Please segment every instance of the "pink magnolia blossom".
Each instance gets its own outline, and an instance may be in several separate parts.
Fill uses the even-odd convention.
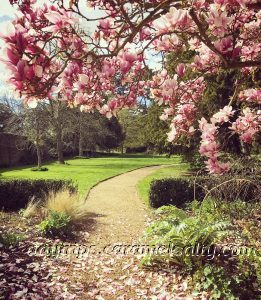
[[[71,12],[64,12],[52,11],[50,12],[44,14],[44,15],[47,20],[51,23],[54,24],[42,29],[45,31],[56,33],[62,29],[66,26],[71,25],[73,25],[78,22],[78,19],[74,17],[73,16]]]
[[[201,119],[199,123],[199,127],[202,133],[200,147],[199,151],[201,155],[207,157],[206,166],[208,170],[211,174],[219,175],[228,172],[230,168],[229,163],[223,163],[218,161],[218,158],[220,149],[220,145],[217,141],[218,129],[216,123],[223,123],[232,112],[232,109],[229,107],[225,107],[218,113],[213,116],[210,123],[204,118]],[[224,115],[225,112],[225,117]]]
[[[105,115],[106,117],[110,119],[110,117],[111,119],[113,115],[112,112],[107,104],[105,104],[105,106],[104,104],[100,110],[99,110],[101,114]]]
[[[241,91],[239,95],[239,97],[240,101],[255,102],[253,103],[261,104],[261,90],[257,89],[246,89],[248,90]]]
[[[228,27],[231,23],[233,20],[233,18],[227,16],[227,11],[222,10],[219,5],[215,4],[211,4],[210,6],[210,10],[208,14],[207,21],[210,25],[211,30],[213,30],[215,34],[222,37],[227,31]]]
[[[207,168],[210,174],[221,175],[228,172],[230,170],[230,166],[229,163],[221,163],[215,158],[210,158],[206,163]]]
[[[242,115],[238,117],[236,121],[232,123],[232,126],[230,127],[234,132],[238,133],[241,140],[246,143],[251,144],[253,140],[255,135],[260,131],[261,117],[261,111],[254,112],[256,111],[249,109],[251,108],[245,108]]]
[[[234,112],[232,106],[226,106],[222,109],[220,109],[220,111],[218,113],[214,114],[211,120],[211,122],[215,124],[215,123],[219,123],[221,124],[225,122],[228,122],[230,117],[234,115]]]
[[[181,63],[177,65],[176,70],[177,73],[179,77],[183,77],[186,71],[186,69],[185,64]]]

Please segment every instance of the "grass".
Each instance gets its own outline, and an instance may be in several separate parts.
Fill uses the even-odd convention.
[[[23,210],[22,211],[22,216],[26,218],[28,218],[36,216],[39,214],[39,208],[40,204],[39,203],[34,201],[35,200],[30,200],[27,205],[25,209]]]
[[[161,156],[131,155],[125,156],[84,159],[73,159],[67,160],[65,165],[61,165],[54,162],[46,164],[42,167],[47,167],[49,171],[43,172],[35,172],[31,171],[32,166],[27,166],[4,169],[0,169],[0,179],[15,179],[13,178],[22,179],[72,179],[78,186],[79,193],[82,197],[88,192],[93,185],[107,178],[133,170],[142,167],[154,165],[169,164],[173,164],[179,162],[180,160],[179,156],[175,156],[171,158],[168,158]]]
[[[138,186],[138,190],[139,194],[146,204],[149,206],[149,191],[151,182],[155,179],[169,178],[174,177],[174,178],[179,177],[183,174],[182,173],[187,171],[188,169],[188,165],[184,163],[178,163],[181,162],[177,160],[178,165],[172,166],[168,166],[161,169],[157,170],[151,174],[140,181],[139,180]]]
[[[52,212],[62,213],[68,216],[69,216],[72,221],[79,221],[85,218],[88,214],[88,207],[85,203],[84,201],[79,198],[78,194],[74,193],[73,194],[71,193],[67,190],[63,190],[55,194],[53,193],[50,194],[45,204],[44,205],[45,210],[46,208],[47,213]]]

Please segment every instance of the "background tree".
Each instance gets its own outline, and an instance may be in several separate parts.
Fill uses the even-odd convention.
[[[125,109],[121,111],[119,111],[118,115],[119,121],[122,127],[124,135],[124,139],[121,146],[122,148],[122,153],[127,149],[137,149],[146,147],[146,146],[142,129],[144,126],[144,120],[145,116],[144,112],[138,109]]]
[[[37,164],[39,170],[42,166],[42,161],[43,149],[46,144],[46,138],[48,131],[48,116],[46,106],[48,106],[44,103],[39,103],[36,108],[31,109],[27,108],[24,109],[23,120],[23,133],[27,138],[30,143],[35,147],[37,155]]]
[[[166,153],[173,153],[174,149],[173,145],[167,141],[167,134],[169,130],[169,125],[165,122],[160,119],[164,109],[153,102],[151,102],[147,109],[146,113],[143,117],[143,126],[141,129],[142,139],[147,147],[152,151],[159,154]]]

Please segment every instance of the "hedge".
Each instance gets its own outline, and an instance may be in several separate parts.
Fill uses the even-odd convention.
[[[27,203],[33,198],[34,200],[39,201],[44,200],[51,191],[55,193],[63,189],[68,189],[72,192],[76,192],[76,187],[71,181],[65,180],[24,180],[14,179],[16,180],[0,180],[0,209],[7,211],[15,211],[26,207]]]
[[[260,200],[261,191],[260,176],[256,177],[240,178],[224,176],[214,177],[206,176],[202,176],[196,178],[196,185],[194,186],[195,178],[191,177],[177,178],[165,178],[152,181],[149,193],[149,200],[150,204],[154,209],[166,205],[174,205],[177,207],[181,208],[194,199],[194,189],[195,187],[195,197],[197,201],[202,201],[208,191],[211,190],[210,197],[221,200],[232,201],[239,199],[249,202],[255,202]]]

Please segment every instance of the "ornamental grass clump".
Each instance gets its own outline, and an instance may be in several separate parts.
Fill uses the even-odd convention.
[[[56,193],[50,193],[44,205],[44,208],[47,213],[50,211],[54,212],[63,213],[69,216],[72,222],[75,221],[80,221],[85,218],[88,214],[87,207],[84,200],[80,198],[78,194],[76,193],[72,193],[68,190],[63,190]]]

